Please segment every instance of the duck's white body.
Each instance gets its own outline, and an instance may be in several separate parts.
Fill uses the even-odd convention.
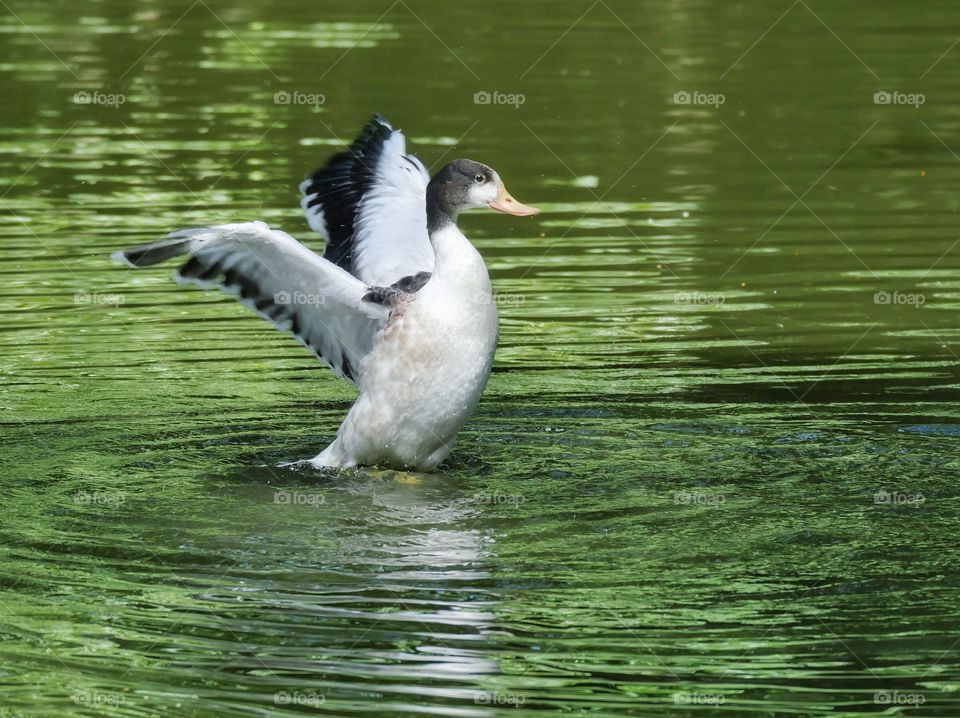
[[[317,466],[349,467],[384,463],[428,472],[434,469],[446,458],[459,431],[474,412],[490,375],[498,334],[498,317],[484,260],[454,224],[432,238],[437,253],[433,274],[423,288],[397,305],[372,350],[359,365],[358,380],[359,396],[340,428],[333,443],[310,462]]]
[[[460,210],[483,206],[522,216],[538,212],[510,198],[494,170],[469,160],[454,160],[431,180],[423,164],[405,153],[404,135],[376,116],[348,150],[336,156],[301,185],[308,222],[328,240],[322,258],[290,236],[259,221],[177,231],[166,240],[116,253],[114,257],[134,267],[149,266],[179,254],[191,256],[176,274],[178,281],[226,289],[281,329],[288,329],[338,375],[353,382],[360,392],[331,445],[309,462],[318,467],[386,466],[431,471],[447,457],[457,435],[476,408],[489,377],[498,335],[498,318],[488,273],[479,253],[456,226]]]

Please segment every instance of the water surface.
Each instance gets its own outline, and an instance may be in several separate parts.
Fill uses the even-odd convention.
[[[0,124],[0,353],[4,491],[0,543],[0,716],[560,715],[955,716],[960,712],[958,374],[960,124],[955,12],[948,5],[670,2],[524,3],[223,3],[19,2],[0,9],[4,111]],[[220,295],[175,286],[166,268],[133,273],[110,263],[109,253],[184,226],[261,218],[320,248],[297,207],[297,182],[350,137],[375,110],[405,129],[412,147],[433,169],[460,155],[496,166],[515,196],[545,211],[533,222],[471,213],[461,223],[487,259],[502,311],[502,341],[486,397],[441,473],[428,476],[369,471],[334,477],[271,468],[285,460],[313,455],[329,441],[354,396],[296,344]]]

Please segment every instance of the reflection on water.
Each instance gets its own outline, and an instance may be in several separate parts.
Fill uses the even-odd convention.
[[[924,8],[906,25],[900,6],[645,3],[456,5],[435,3],[238,6],[166,1],[131,6],[109,0],[92,4],[1,7],[3,119],[0,123],[0,328],[5,476],[0,544],[0,716],[505,715],[570,712],[597,715],[847,715],[885,711],[947,717],[958,713],[957,573],[957,184],[956,53],[948,8]],[[515,193],[545,210],[533,225],[476,213],[462,220],[491,269],[502,317],[501,345],[487,395],[441,476],[369,471],[337,476],[272,468],[326,446],[353,397],[296,345],[223,297],[175,286],[166,271],[130,273],[110,263],[109,253],[183,226],[259,218],[319,246],[297,209],[296,184],[376,110],[396,121],[429,166],[463,154],[496,166]],[[913,105],[893,101],[894,92],[925,96]]]

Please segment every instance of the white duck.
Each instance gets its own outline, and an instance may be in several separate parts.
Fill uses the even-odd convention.
[[[487,207],[522,217],[540,212],[511,198],[495,170],[464,158],[448,163],[432,180],[421,161],[406,154],[404,135],[379,116],[373,118],[352,145],[300,185],[309,225],[327,239],[322,258],[289,235],[258,221],[182,230],[161,241],[114,253],[114,258],[133,267],[149,266],[178,255],[191,255],[175,276],[178,281],[224,288],[284,331],[288,329],[337,374],[355,383],[360,393],[331,444],[309,462],[315,467],[384,466],[430,472],[447,457],[460,429],[473,413],[489,377],[498,336],[498,316],[486,267],[480,255],[457,227],[458,214],[469,208]]]

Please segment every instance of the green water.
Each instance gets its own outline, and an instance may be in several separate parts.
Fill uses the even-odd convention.
[[[0,717],[77,716],[747,716],[960,715],[960,460],[957,416],[960,288],[960,53],[951,4],[783,2],[333,2],[49,2],[21,0],[0,6],[0,295],[2,521],[0,525]],[[353,396],[300,347],[224,297],[174,285],[168,268],[130,272],[110,262],[109,253],[184,226],[261,218],[320,248],[299,212],[296,185],[376,110],[403,128],[428,166],[464,155],[495,166],[516,198],[544,210],[534,221],[475,213],[461,224],[484,254],[501,301],[502,339],[489,389],[448,463],[434,477],[367,472],[333,478],[270,468],[320,451],[334,433]],[[474,104],[476,92],[522,95],[511,104]],[[874,92],[904,93],[878,105]]]

